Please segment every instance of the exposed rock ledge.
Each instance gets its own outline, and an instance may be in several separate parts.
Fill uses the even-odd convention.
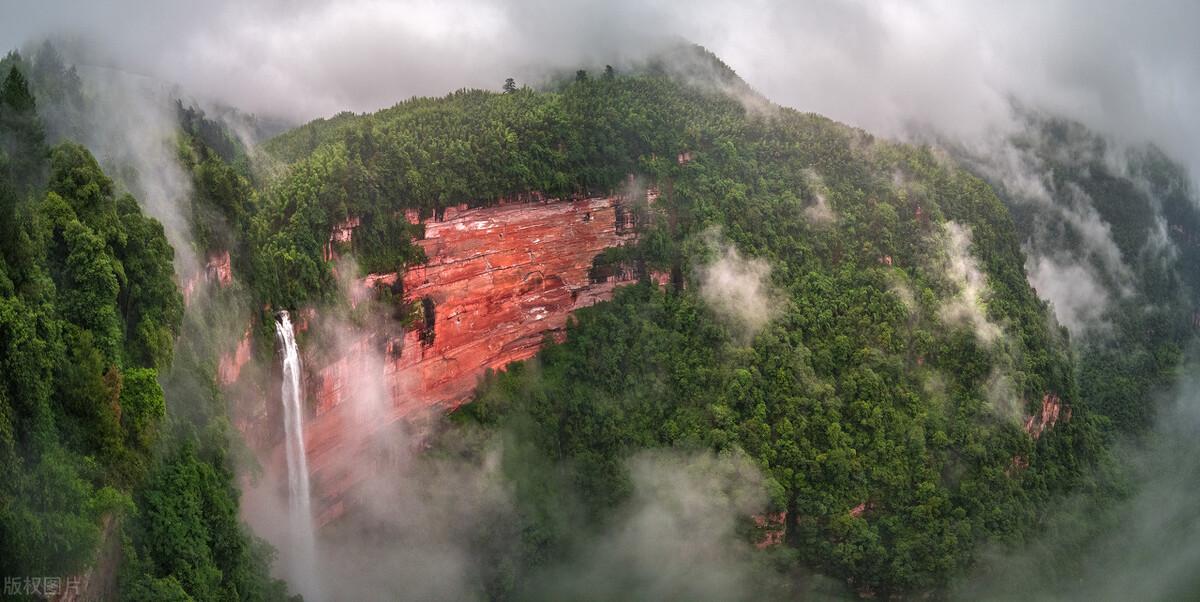
[[[430,307],[433,320],[393,338],[365,331],[342,343],[338,353],[318,349],[305,358],[306,387],[314,412],[305,427],[315,515],[322,526],[342,514],[352,501],[353,486],[372,473],[377,450],[394,444],[396,422],[415,420],[431,411],[448,411],[466,401],[486,369],[502,370],[509,363],[535,356],[546,336],[562,337],[570,312],[611,298],[616,287],[633,282],[633,274],[623,274],[607,281],[591,282],[588,274],[596,254],[634,239],[632,213],[626,210],[626,199],[618,196],[579,200],[514,203],[472,209],[464,206],[448,208],[441,220],[425,220],[425,238],[418,242],[426,251],[427,262],[402,274],[373,274],[359,281],[353,297],[362,298],[372,287],[393,285],[401,277],[405,298]],[[250,354],[241,347],[221,368],[222,378],[236,380],[239,366]],[[267,465],[282,465],[281,441],[250,443],[269,446]],[[350,240],[354,221],[339,226],[332,236],[339,242]],[[256,420],[272,421],[273,410],[269,407]]]

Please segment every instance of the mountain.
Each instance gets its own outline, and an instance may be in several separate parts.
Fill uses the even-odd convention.
[[[822,117],[772,105],[708,51],[685,45],[636,66],[564,74],[545,85],[410,99],[376,113],[317,120],[250,148],[228,124],[184,103],[160,102],[172,120],[170,164],[187,181],[159,222],[143,215],[134,199],[154,197],[152,163],[63,143],[48,152],[38,91],[48,96],[46,112],[76,116],[54,132],[89,131],[93,105],[69,67],[55,66],[26,86],[22,73],[40,72],[15,55],[6,60],[3,114],[7,235],[0,291],[11,310],[0,338],[7,365],[0,415],[6,483],[0,508],[5,550],[18,540],[29,553],[0,567],[7,574],[114,573],[116,561],[91,562],[113,516],[124,538],[118,591],[128,599],[278,599],[285,585],[268,577],[271,555],[238,518],[280,548],[276,571],[314,597],[734,599],[807,595],[937,595],[976,566],[984,548],[1032,542],[1064,496],[1118,497],[1111,441],[1148,428],[1152,398],[1168,382],[1193,334],[1195,206],[1181,169],[1152,148],[1118,156],[1100,137],[1069,121],[1032,116],[1011,144],[1017,163],[950,145],[915,146],[884,140]],[[287,477],[298,424],[317,533],[314,569],[279,520],[296,494]],[[302,416],[291,420],[276,336],[280,310],[295,324]],[[53,561],[57,541],[19,530],[30,519],[75,525],[71,555]],[[20,501],[63,481],[73,493],[50,506]]]
[[[991,181],[1009,207],[1026,252],[1030,280],[1055,306],[1056,315],[1071,328],[1080,356],[1080,392],[1110,419],[1113,430],[1123,433],[1143,431],[1154,422],[1155,404],[1131,402],[1172,386],[1177,365],[1196,329],[1196,295],[1200,288],[1200,272],[1192,268],[1200,258],[1200,245],[1196,240],[1198,213],[1186,171],[1153,146],[1119,147],[1076,122],[1025,111],[1020,115],[1024,127],[1009,143],[1010,152],[975,156],[964,151],[962,160]]]
[[[622,192],[636,223],[637,239],[596,257],[595,273],[627,273],[643,283],[618,290],[614,302],[578,312],[562,344],[541,353],[536,371],[514,367],[485,381],[474,401],[454,416],[498,433],[520,428],[529,450],[507,452],[555,459],[545,473],[508,474],[517,488],[558,481],[520,512],[539,517],[520,528],[538,537],[519,546],[514,574],[494,577],[524,583],[548,549],[570,551],[576,524],[604,524],[630,497],[627,459],[647,447],[745,452],[762,473],[770,499],[760,512],[779,518],[783,542],[801,561],[878,594],[934,587],[968,564],[977,545],[1031,523],[1053,492],[1069,488],[1096,454],[1095,425],[1075,382],[1064,333],[1049,326],[1047,309],[1026,282],[1019,240],[1006,208],[987,185],[933,150],[888,143],[817,116],[756,104],[658,71],[579,76],[550,90],[462,91],[440,99],[415,99],[374,114],[313,123],[266,144],[291,165],[267,191],[255,230],[279,288],[264,295],[278,307],[308,302],[334,288],[321,247],[337,223],[358,223],[345,246],[367,273],[424,261],[407,247],[405,211],[431,217],[424,228],[451,219],[449,206],[488,207],[530,190],[563,200]],[[1056,428],[1026,432],[1027,416],[1044,416],[1043,404],[1065,408]],[[434,337],[451,336],[461,312],[453,306],[433,320]],[[579,499],[577,515],[554,509],[570,497]],[[653,285],[652,275],[675,273],[672,285]],[[493,243],[481,229],[477,250]],[[438,439],[457,439],[453,428]]]

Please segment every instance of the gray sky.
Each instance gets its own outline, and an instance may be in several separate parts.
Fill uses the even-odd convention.
[[[301,120],[345,110],[372,111],[413,95],[439,95],[461,87],[497,88],[508,75],[528,80],[544,68],[622,62],[678,36],[705,45],[724,59],[753,86],[778,103],[823,114],[884,135],[897,135],[912,123],[932,123],[949,134],[978,136],[1007,121],[1009,98],[1074,117],[1098,129],[1131,141],[1154,140],[1195,170],[1200,163],[1200,111],[1195,110],[1200,84],[1200,2],[1112,2],[1064,1],[966,2],[927,0],[813,1],[617,0],[599,3],[564,0],[266,1],[251,3],[222,0],[203,3],[115,1],[22,3],[0,0],[0,45],[11,47],[47,34],[89,42],[88,59],[175,81],[197,97],[218,99],[252,112]]]

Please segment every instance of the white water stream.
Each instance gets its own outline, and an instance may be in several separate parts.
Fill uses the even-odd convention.
[[[311,512],[309,478],[306,456],[302,416],[303,402],[303,392],[300,386],[300,360],[290,316],[287,311],[280,311],[277,317],[276,328],[277,337],[283,351],[282,366],[282,397],[289,492],[289,525],[291,549],[287,551],[289,576],[288,580],[292,587],[310,601],[321,599],[317,575],[314,526]]]

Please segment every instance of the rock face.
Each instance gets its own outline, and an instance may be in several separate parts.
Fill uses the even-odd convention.
[[[509,363],[534,356],[546,334],[561,332],[571,311],[611,298],[613,288],[633,281],[632,273],[602,283],[588,280],[593,258],[606,248],[630,241],[634,233],[628,212],[623,212],[618,198],[594,198],[581,201],[519,204],[477,209],[449,208],[443,220],[426,222],[422,245],[429,261],[402,274],[404,297],[423,305],[424,322],[401,339],[387,342],[393,399],[415,401],[422,406],[442,405],[453,407],[467,398],[485,369],[501,369]],[[322,390],[334,395],[319,397],[318,416],[339,405],[347,358],[342,358],[318,372]],[[369,275],[361,285],[365,287],[394,286],[398,274]]]
[[[184,298],[185,305],[190,303],[191,299],[203,283],[216,284],[222,288],[227,287],[232,284],[232,276],[231,257],[228,250],[212,251],[207,256],[203,272],[197,272],[180,284],[181,291]]]
[[[1054,428],[1060,421],[1066,423],[1070,421],[1072,416],[1072,409],[1070,405],[1063,403],[1058,395],[1054,393],[1044,393],[1040,413],[1025,417],[1023,424],[1024,429],[1031,438],[1037,440],[1046,432]],[[1025,470],[1029,467],[1029,459],[1022,455],[1013,456],[1010,466],[1006,470],[1007,476],[1012,477]]]
[[[1061,420],[1066,423],[1071,419],[1072,411],[1070,405],[1064,405],[1057,394],[1048,393],[1043,396],[1042,405],[1040,413],[1027,417],[1024,424],[1025,431],[1035,439],[1039,439],[1043,432],[1053,428]]]
[[[324,256],[327,261],[332,260],[335,256],[335,249],[337,244],[350,242],[354,229],[358,227],[361,223],[360,219],[356,217],[346,220],[334,226],[333,230],[328,241],[325,246],[324,251]]]
[[[756,532],[755,546],[759,549],[765,549],[783,544],[785,538],[787,511],[773,513],[761,514],[753,516],[753,522]]]
[[[241,371],[251,358],[251,332],[247,330],[233,352],[222,356],[219,361],[218,368],[218,380],[223,385],[231,385],[239,379]]]
[[[404,298],[422,308],[415,327],[396,337],[361,331],[342,338],[335,351],[319,350],[306,358],[307,392],[314,412],[305,428],[314,506],[320,525],[332,520],[346,510],[346,494],[370,469],[364,466],[394,422],[414,420],[430,410],[447,411],[466,401],[486,369],[501,370],[511,362],[534,356],[547,336],[561,337],[571,311],[611,298],[615,287],[634,282],[628,270],[606,281],[594,282],[588,277],[594,258],[605,249],[634,239],[632,217],[622,197],[600,197],[581,200],[514,203],[483,208],[449,207],[440,220],[426,220],[424,240],[420,240],[428,261],[401,274],[373,274],[359,282],[351,298],[363,298],[371,288],[402,285]],[[342,242],[350,238],[353,221],[340,225],[333,237]]]

